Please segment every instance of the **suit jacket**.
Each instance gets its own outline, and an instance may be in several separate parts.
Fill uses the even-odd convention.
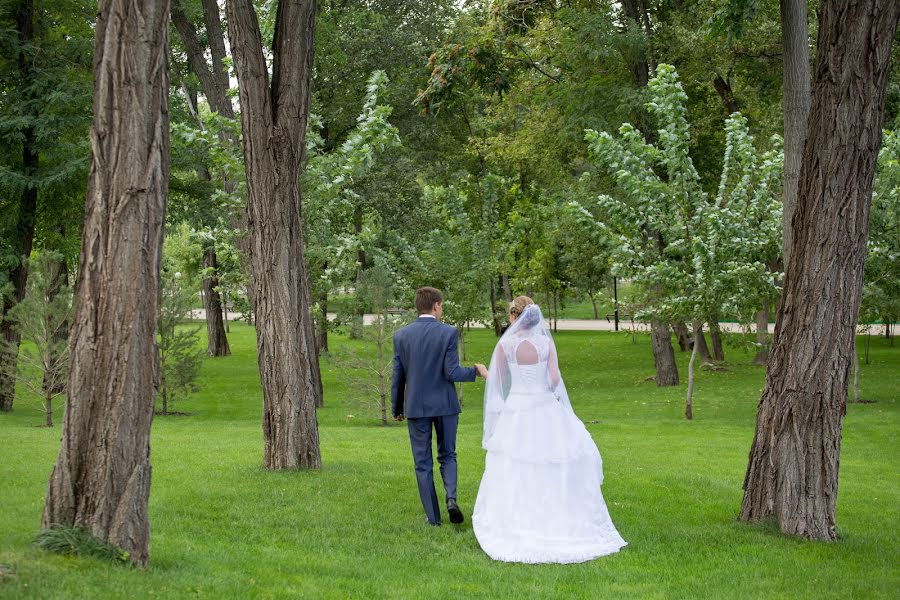
[[[394,334],[394,358],[392,388],[392,411],[395,417],[402,414],[409,418],[453,415],[462,412],[453,383],[475,381],[476,375],[475,367],[462,367],[459,363],[457,344],[457,328],[443,324],[432,318],[420,317]]]

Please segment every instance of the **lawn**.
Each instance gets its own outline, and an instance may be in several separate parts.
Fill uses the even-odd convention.
[[[93,559],[49,555],[34,547],[46,482],[59,446],[61,412],[53,429],[42,428],[38,406],[23,398],[14,413],[0,415],[0,445],[5,451],[0,467],[0,598],[703,598],[892,598],[900,587],[900,505],[898,432],[900,387],[900,346],[891,349],[883,339],[873,340],[872,361],[862,371],[862,396],[872,404],[849,405],[844,428],[837,517],[840,537],[837,543],[806,543],[780,535],[768,525],[750,526],[736,521],[743,477],[764,373],[740,349],[728,348],[729,368],[724,372],[700,372],[692,423],[682,419],[684,386],[661,390],[645,379],[653,373],[648,338],[603,332],[560,332],[557,339],[564,374],[576,410],[596,440],[605,462],[604,492],[614,521],[629,545],[620,553],[581,565],[518,565],[491,562],[480,550],[468,520],[482,470],[480,383],[467,385],[459,436],[460,502],[468,518],[463,526],[428,527],[423,523],[405,426],[382,427],[353,397],[339,367],[329,358],[323,362],[327,406],[319,414],[324,468],[319,472],[267,472],[262,469],[261,402],[252,329],[234,323],[230,337],[233,357],[205,360],[200,393],[172,408],[191,415],[155,419],[152,432],[151,566],[145,571]],[[474,330],[467,336],[468,361],[487,361],[494,339],[488,331]],[[355,343],[333,335],[333,347]],[[688,355],[678,354],[683,376]]]

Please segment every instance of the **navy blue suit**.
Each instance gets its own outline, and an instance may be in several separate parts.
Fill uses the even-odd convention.
[[[456,437],[460,407],[454,383],[474,381],[477,375],[474,367],[462,367],[459,363],[457,348],[457,330],[430,317],[421,317],[394,334],[394,358],[392,388],[392,411],[395,416],[406,415],[420,496],[429,523],[439,523],[441,515],[433,480],[432,426],[436,434],[438,449],[438,459],[447,499],[456,499],[457,478]]]

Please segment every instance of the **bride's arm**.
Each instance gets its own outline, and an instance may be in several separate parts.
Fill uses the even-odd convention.
[[[550,385],[551,389],[555,389],[561,380],[561,376],[558,365],[558,360],[554,345],[550,345],[548,360],[548,370]]]

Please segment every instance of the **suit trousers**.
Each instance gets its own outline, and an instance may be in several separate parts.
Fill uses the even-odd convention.
[[[436,436],[439,463],[447,500],[456,499],[457,481],[456,437],[459,418],[459,414],[407,419],[409,433],[419,493],[429,523],[441,523],[441,514],[433,478],[432,435],[432,427]]]

